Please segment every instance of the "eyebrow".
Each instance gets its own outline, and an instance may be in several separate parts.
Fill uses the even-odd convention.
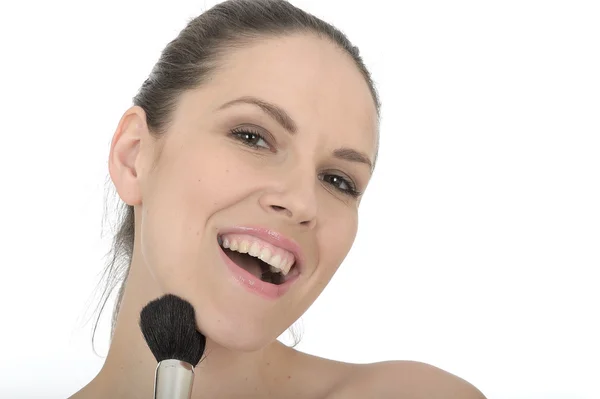
[[[238,104],[251,104],[258,107],[282,126],[286,131],[292,135],[296,134],[298,130],[296,124],[286,111],[276,105],[252,96],[245,96],[227,102],[219,107],[219,110]],[[356,162],[366,164],[371,172],[373,168],[372,162],[366,154],[347,147],[342,147],[333,151],[333,156],[336,158],[352,162]]]
[[[218,108],[221,109],[229,107],[236,104],[252,104],[257,106],[274,119],[286,130],[292,135],[297,132],[297,125],[289,115],[282,108],[255,97],[245,96],[246,97],[241,97],[228,102]]]

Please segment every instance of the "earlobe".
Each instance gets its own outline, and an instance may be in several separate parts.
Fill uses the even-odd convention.
[[[138,106],[133,106],[126,111],[119,122],[111,143],[108,166],[111,179],[115,186],[119,196],[123,201],[129,205],[138,205],[142,203],[140,182],[141,174],[140,168],[142,164],[140,154],[142,138],[143,133],[146,128],[146,118],[144,110]]]

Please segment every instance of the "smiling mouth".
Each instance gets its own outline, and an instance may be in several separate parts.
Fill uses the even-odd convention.
[[[275,271],[272,266],[262,261],[262,260],[247,253],[242,253],[223,247],[223,242],[220,236],[218,238],[218,244],[226,255],[239,267],[245,270],[265,282],[277,285],[281,285],[298,274],[295,262],[291,267],[288,274],[284,275],[279,271]]]

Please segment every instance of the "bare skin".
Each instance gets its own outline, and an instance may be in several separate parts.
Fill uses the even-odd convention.
[[[298,319],[322,292],[351,248],[356,235],[360,198],[348,194],[352,187],[364,193],[371,176],[370,165],[333,156],[335,148],[351,148],[374,161],[378,124],[375,106],[367,84],[349,56],[325,39],[302,33],[286,37],[267,38],[225,55],[213,77],[199,88],[182,94],[168,132],[158,141],[150,135],[143,109],[133,106],[125,112],[114,135],[109,158],[110,175],[121,199],[135,208],[135,238],[133,258],[113,338],[105,364],[97,377],[71,398],[151,398],[156,362],[147,346],[137,323],[141,309],[150,301],[170,292],[188,300],[196,310],[198,328],[207,336],[206,358],[196,368],[193,398],[344,398],[369,396],[367,392],[379,392],[378,397],[403,397],[446,382],[463,390],[467,383],[438,369],[407,361],[356,366],[304,354],[277,342],[277,337]],[[216,236],[220,229],[238,225],[267,227],[299,243],[306,261],[304,270],[290,290],[277,300],[268,300],[245,290],[232,279],[220,256]],[[279,119],[259,106],[241,102],[227,106],[223,105],[250,95],[283,108],[295,125],[296,134],[288,133]],[[398,375],[412,375],[411,379],[398,386]]]

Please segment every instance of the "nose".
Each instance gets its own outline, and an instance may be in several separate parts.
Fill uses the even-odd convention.
[[[317,203],[315,187],[316,176],[305,171],[301,172],[297,168],[295,172],[288,173],[284,172],[279,175],[276,182],[266,190],[262,194],[259,200],[261,207],[268,213],[274,214],[278,217],[285,219],[288,222],[304,226],[311,229],[316,225],[317,207]]]

